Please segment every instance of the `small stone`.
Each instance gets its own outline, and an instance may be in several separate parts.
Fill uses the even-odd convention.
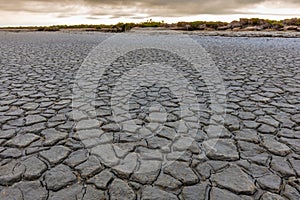
[[[156,187],[150,186],[145,186],[145,187],[142,191],[142,195],[141,200],[172,200],[178,199],[177,196],[171,193],[169,193],[160,189]]]
[[[179,188],[182,184],[181,182],[169,175],[162,173],[158,176],[158,177],[154,184],[156,186],[158,186],[164,189],[169,189],[174,190]]]
[[[277,194],[269,193],[271,192],[267,192],[265,193],[264,193],[260,199],[261,200],[286,200],[284,198]]]
[[[20,134],[16,136],[10,140],[6,143],[7,146],[19,148],[23,148],[29,145],[33,142],[39,139],[39,137],[33,134],[27,133],[29,134]]]
[[[114,142],[113,147],[117,156],[118,157],[123,158],[127,155],[128,155],[129,152],[133,152],[136,147],[138,148],[140,148],[136,146],[138,146],[142,144],[143,143],[137,142],[131,142],[129,143],[115,143]]]
[[[296,133],[298,132],[291,129],[293,128],[283,128],[279,130],[277,134],[278,137],[279,135],[280,139],[281,139],[285,137],[286,138],[298,138],[299,140],[300,136],[300,135]],[[281,141],[282,143],[282,140]]]
[[[160,129],[160,132],[156,134],[158,135],[165,138],[170,140],[174,140],[174,138],[175,138],[177,134],[175,130],[172,128],[167,127],[163,127],[161,131]]]
[[[278,141],[285,143],[287,145],[294,151],[298,154],[300,154],[300,139],[292,139],[284,138],[280,138],[280,140]]]
[[[147,138],[148,147],[152,149],[161,149],[165,147],[170,145],[171,143],[172,142],[164,138],[154,137],[150,137],[152,138]]]
[[[199,143],[195,141],[193,141],[188,148],[188,150],[194,154],[199,154],[203,151],[200,149]]]
[[[114,123],[111,123],[109,124],[104,125],[100,128],[104,131],[111,132],[117,132],[121,130],[121,129],[118,125]]]
[[[98,190],[91,186],[87,186],[86,191],[82,200],[105,200],[107,199],[104,191]]]
[[[131,122],[133,123],[131,123],[127,121],[128,122],[123,122],[122,125],[122,131],[130,133],[136,133],[139,127],[139,125],[138,127],[134,121]]]
[[[167,120],[167,113],[163,112],[151,112],[149,115],[150,121],[153,123],[161,123],[159,124],[166,122]]]
[[[241,148],[239,148],[242,155],[246,157],[253,157],[266,152],[266,150],[262,147],[257,144],[252,143],[250,142],[238,141],[238,146]]]
[[[79,171],[81,176],[84,178],[88,178],[93,176],[98,173],[105,168],[100,164],[100,162],[96,156],[90,156],[87,161],[86,161],[79,165],[74,168]]]
[[[85,148],[85,147],[82,143],[81,141],[76,140],[72,138],[67,138],[65,143],[64,145],[69,148],[73,150],[73,151]]]
[[[8,111],[10,107],[8,106],[0,106],[0,112],[4,112]]]
[[[137,133],[141,138],[145,139],[149,137],[153,136],[153,132],[146,128],[147,127],[143,127],[139,129]]]
[[[213,187],[210,193],[211,200],[221,200],[219,199],[226,200],[240,200],[243,199],[239,196],[226,190],[217,188],[218,187]]]
[[[19,108],[15,109],[12,109],[6,113],[4,114],[7,116],[19,116],[23,115],[24,111],[23,109],[17,109]]]
[[[251,95],[250,99],[254,101],[266,103],[266,102],[270,102],[270,98],[264,97],[257,94],[253,94],[255,95]]]
[[[52,117],[53,118],[48,119],[47,124],[48,127],[54,127],[58,125],[63,124],[66,120],[67,122],[67,119],[65,115],[66,114],[58,114]]]
[[[155,181],[157,178],[161,169],[161,161],[151,160],[141,160],[140,163],[140,165],[137,171],[134,172],[131,178],[133,180],[142,184],[149,184]]]
[[[176,141],[174,142],[173,146],[173,150],[178,151],[186,151],[192,144],[194,140],[193,138],[189,137],[181,137]]]
[[[283,157],[273,156],[272,159],[271,164],[271,168],[276,171],[280,173],[283,177],[288,177],[293,176],[295,175],[293,170],[289,165],[287,161]]]
[[[300,160],[290,159],[289,160],[293,168],[298,176],[299,178],[300,176]]]
[[[128,183],[132,189],[133,188],[135,190],[140,190],[142,186],[142,185],[136,182],[131,182],[133,181],[129,182]]]
[[[270,174],[265,176],[264,176],[257,179],[257,181],[260,187],[263,189],[273,192],[278,193],[280,189],[281,183],[281,178],[278,176],[274,174]]]
[[[18,158],[22,156],[22,151],[20,149],[14,148],[6,148],[6,149],[0,152],[0,158],[6,159],[7,158]]]
[[[238,165],[245,169],[249,173],[247,174],[251,174],[252,177],[257,178],[271,174],[270,173],[270,172],[268,168],[269,167],[258,165],[249,161],[249,162],[245,160],[240,160],[242,161],[238,161],[237,164]]]
[[[270,157],[270,154],[265,153],[261,153],[259,154],[254,156],[248,157],[246,158],[250,161],[257,164],[262,165],[267,165],[267,163]]]
[[[67,117],[71,118],[70,119],[74,121],[78,121],[88,118],[88,115],[81,111],[77,110],[73,110],[72,112],[68,113],[67,112]]]
[[[87,120],[83,120],[78,122],[76,126],[76,130],[81,130],[92,129],[99,128],[101,124],[100,123],[98,120],[94,119],[91,119]]]
[[[0,144],[1,146],[7,141],[5,139],[0,139]]]
[[[26,126],[35,124],[38,123],[45,122],[48,120],[44,117],[39,115],[29,115],[25,117],[26,125]]]
[[[36,110],[38,108],[39,104],[35,103],[27,103],[25,104],[21,107],[25,110],[29,110],[28,111],[32,110]]]
[[[48,150],[43,151],[39,153],[42,157],[46,159],[52,165],[54,165],[61,162],[69,155],[70,151],[70,149],[66,147],[59,145],[61,146],[55,146]]]
[[[283,196],[291,200],[299,200],[300,198],[300,193],[296,189],[289,185],[285,185],[284,192],[282,193],[282,197]]]
[[[113,174],[108,170],[103,170],[103,171],[93,177],[88,180],[87,179],[87,183],[89,183],[94,184],[97,188],[102,189],[107,189],[107,186],[109,182],[113,179]]]
[[[33,199],[46,200],[47,198],[47,190],[41,185],[40,181],[31,181],[27,182],[21,182],[14,185],[13,187],[20,189],[22,191],[23,199],[26,200]]]
[[[0,190],[0,199],[3,200],[22,200],[24,199],[22,193],[20,189],[16,188],[7,187],[2,190]]]
[[[259,116],[257,120],[257,122],[265,124],[270,125],[276,128],[279,126],[279,122],[274,119],[270,116]]]
[[[57,127],[59,131],[60,130],[65,131],[67,132],[71,132],[69,131],[74,127],[75,123],[70,121],[68,121],[62,124]]]
[[[13,137],[16,133],[16,131],[14,130],[8,130],[2,131],[1,129],[0,135],[0,139],[9,139]]]
[[[291,120],[299,124],[300,124],[300,114],[294,114],[293,116],[292,114]]]
[[[262,124],[258,129],[258,131],[264,134],[273,134],[278,130],[272,126],[266,124]]]
[[[257,128],[260,124],[254,121],[250,120],[243,120],[243,122],[242,122],[246,128],[252,129],[256,130]]]
[[[207,161],[207,162],[212,168],[214,173],[218,172],[223,169],[229,167],[229,162],[221,161]]]
[[[235,138],[238,140],[246,141],[248,142],[259,143],[260,140],[256,131],[251,129],[242,129],[244,130],[237,131],[233,134],[235,134]]]
[[[24,127],[24,119],[22,118],[16,118],[18,119],[14,119],[7,122],[7,124],[15,127]]]
[[[242,193],[247,194],[253,194],[256,190],[256,188],[253,182],[246,173],[242,171],[239,167],[235,165],[231,165],[230,167],[217,174],[213,175],[213,180],[220,186],[234,192],[238,194]]]
[[[119,160],[116,156],[113,148],[111,144],[102,144],[104,145],[99,145],[91,149],[91,153],[99,157],[102,163],[109,166],[113,166],[117,164],[118,164]]]
[[[186,185],[191,185],[196,183],[200,180],[198,178],[191,168],[186,163],[175,161],[166,166],[163,171],[167,174],[168,174],[184,183]]]
[[[206,163],[201,163],[197,165],[195,169],[196,169],[196,170],[200,175],[203,181],[204,180],[205,180],[209,178],[211,174],[212,170],[212,168],[209,164],[205,162]]]
[[[26,155],[30,155],[36,153],[41,152],[41,151],[49,149],[48,147],[40,147],[39,144],[40,141],[37,141],[39,142],[35,145],[37,146],[33,145],[32,147],[27,147],[25,151]]]
[[[75,184],[68,187],[62,189],[58,191],[50,191],[49,194],[49,200],[54,200],[71,199],[83,199],[84,191],[84,189],[82,185],[79,184]]]
[[[46,129],[41,132],[41,136],[42,135],[44,139],[43,144],[46,146],[50,146],[51,144],[51,146],[55,144],[59,141],[67,138],[68,134],[69,133],[65,132],[58,131],[54,129]]]
[[[76,177],[68,166],[62,164],[60,165],[59,165],[46,172],[45,176],[45,180],[47,189],[56,191],[62,189],[62,188],[75,182],[76,182],[77,178]]]
[[[82,149],[71,153],[68,158],[64,161],[64,163],[71,167],[73,167],[77,166],[77,165],[82,163],[87,160],[88,156],[87,157],[88,153],[87,150]]]
[[[0,124],[4,124],[8,122],[7,121],[15,119],[18,119],[18,117],[14,116],[4,116],[0,115]],[[10,129],[9,127],[8,129]]]
[[[263,145],[267,150],[276,155],[283,156],[284,156],[288,155],[291,151],[291,150],[288,146],[284,144],[279,142],[272,137],[271,136],[269,137],[263,137]]]
[[[255,120],[256,117],[253,113],[249,112],[240,112],[238,116],[240,117],[238,118],[241,118],[243,120]]]
[[[22,133],[34,133],[38,135],[39,133],[40,135],[40,132],[46,128],[45,123],[41,122],[43,123],[38,123],[28,126],[22,127]]]
[[[140,135],[130,133],[118,132],[120,133],[115,133],[115,136],[116,140],[120,142],[121,143],[126,143],[137,142],[141,140],[142,139],[138,136]]]
[[[138,157],[136,153],[129,153],[125,158],[121,160],[119,164],[113,168],[113,169],[119,177],[124,178],[129,178],[129,177],[133,172],[136,167],[137,163],[137,159]]]
[[[136,196],[134,192],[127,183],[123,181],[120,179],[115,179],[111,184],[109,187],[109,191],[110,197],[111,200],[118,200],[120,199],[133,200],[137,197]]]
[[[220,138],[231,137],[232,134],[223,126],[209,125],[211,126],[208,126],[205,130],[209,138]]]
[[[206,196],[206,193],[207,183],[199,183],[199,184],[192,186],[187,186],[183,188],[182,192],[182,196],[184,200],[196,200],[194,199],[201,200],[205,200]]]
[[[23,176],[27,180],[33,180],[39,178],[47,169],[47,168],[46,164],[39,159],[35,157],[31,157],[22,162],[22,163],[26,168],[26,170]]]
[[[176,151],[174,152],[168,153],[166,158],[168,159],[166,160],[175,161],[179,161],[188,162],[192,159],[192,155],[189,151],[181,152]]]
[[[95,140],[96,138],[100,138],[101,136],[104,132],[102,130],[98,129],[90,129],[86,130],[80,130],[76,132],[78,133],[76,133],[78,136],[80,140],[84,140],[91,139]]]
[[[230,131],[239,130],[240,128],[240,122],[239,118],[229,114],[228,115],[226,114],[225,122],[224,124],[228,129]]]
[[[140,157],[144,160],[163,160],[163,153],[159,150],[154,150],[146,148],[139,148],[138,151],[139,149]]]
[[[212,159],[219,160],[233,161],[239,159],[239,155],[236,147],[233,140],[229,139],[211,139],[203,142],[203,146],[205,150],[207,157]]]
[[[7,164],[0,166],[0,185],[5,185],[3,186],[10,185],[11,185],[20,180],[21,180],[22,176],[22,175],[25,171],[25,166],[23,165],[21,165],[15,161],[12,161]]]

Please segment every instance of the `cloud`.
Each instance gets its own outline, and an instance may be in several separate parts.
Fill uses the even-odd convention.
[[[253,10],[256,6],[265,4],[270,5],[275,7],[290,6],[290,8],[300,10],[300,0],[0,0],[0,15],[2,11],[9,12],[23,12],[39,14],[50,14],[55,16],[58,18],[67,18],[71,16],[85,16],[89,19],[97,19],[106,16],[111,16],[108,18],[116,18],[125,17],[135,19],[141,16],[154,17],[176,17],[207,14],[217,15],[240,14],[247,14],[247,9],[250,9],[253,15]],[[276,15],[276,11],[274,11],[274,15]]]
[[[147,14],[150,16],[163,16],[167,17],[174,16],[195,15],[204,14],[236,14],[241,9],[254,6],[272,0],[196,0],[184,0],[186,1],[178,0],[21,0],[23,1],[17,0],[0,0],[0,11],[22,11],[38,13],[60,13],[60,15],[68,13],[67,15],[72,14],[89,14],[93,17],[97,17],[97,15],[106,15],[123,16],[134,15],[134,13]],[[300,0],[287,0],[275,1],[274,2],[280,2],[296,4],[300,7]]]

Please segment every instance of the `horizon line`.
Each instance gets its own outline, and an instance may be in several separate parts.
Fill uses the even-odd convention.
[[[179,20],[175,22],[165,22],[165,20],[153,20],[150,18],[144,21],[136,22],[126,22],[122,21],[115,23],[109,23],[111,24],[105,23],[86,23],[66,24],[59,24],[39,25],[0,25],[0,28],[24,28],[29,27],[27,28],[34,27],[46,27],[65,26],[78,26],[82,25],[93,26],[102,25],[113,26],[119,24],[139,24],[147,22],[150,20],[150,21],[158,23],[158,22],[168,24],[176,24],[180,22],[195,22],[199,21],[206,22],[216,22],[227,23],[231,23],[235,21],[239,21],[241,19],[253,19],[268,20],[277,21],[279,22],[285,20],[296,19],[300,19],[300,17],[296,17],[286,18],[278,20],[279,19],[274,19],[255,17],[249,17],[251,18],[245,17],[240,17],[240,18],[230,21],[210,20],[204,20],[198,19],[200,20],[182,21]]]

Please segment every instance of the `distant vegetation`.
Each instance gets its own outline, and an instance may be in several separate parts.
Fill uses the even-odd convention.
[[[94,31],[115,32],[124,32],[136,27],[144,28],[155,27],[159,27],[168,29],[173,30],[185,30],[189,31],[198,30],[204,30],[211,31],[216,30],[223,31],[227,30],[236,31],[253,31],[270,30],[283,31],[287,30],[294,31],[300,31],[300,18],[296,18],[281,20],[280,21],[264,19],[254,18],[248,19],[242,18],[237,21],[233,21],[229,23],[217,21],[217,22],[200,21],[188,22],[180,22],[172,24],[164,23],[164,21],[158,22],[153,21],[150,19],[145,22],[137,23],[120,23],[113,25],[105,25],[101,24],[97,25],[89,25],[85,24],[77,25],[59,25],[51,26],[29,27],[10,27],[0,28],[6,30],[24,30],[47,31],[74,30]]]
[[[249,19],[243,18],[242,18],[238,21],[232,21],[231,23],[221,22],[207,22],[203,21],[189,22],[178,22],[177,25],[178,28],[184,30],[184,29],[191,30],[232,30],[236,31],[243,30],[255,31],[268,30],[275,30],[280,31],[289,30],[300,31],[300,18],[296,18],[281,20],[280,21],[264,19],[254,18]]]

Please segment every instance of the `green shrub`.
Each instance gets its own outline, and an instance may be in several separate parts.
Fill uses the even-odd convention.
[[[143,27],[160,27],[162,24],[162,22],[158,22],[149,21],[145,22],[141,22],[139,25],[138,23],[138,26]]]
[[[258,18],[253,18],[249,20],[251,25],[255,26],[259,24],[260,19]]]
[[[204,25],[206,23],[203,21],[193,21],[195,22],[191,22],[189,23],[193,29],[199,29],[197,28],[201,25]]]
[[[272,28],[276,29],[280,29],[284,27],[284,24],[281,22],[277,21],[272,23]]]
[[[216,29],[221,26],[225,26],[229,23],[223,22],[218,21],[216,22],[205,22],[206,26],[210,28]]]

